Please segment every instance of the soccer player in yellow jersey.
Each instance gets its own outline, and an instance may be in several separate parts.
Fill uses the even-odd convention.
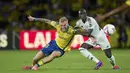
[[[116,8],[109,12],[103,15],[98,15],[96,18],[97,21],[100,22],[107,18],[111,16],[124,10],[130,8],[130,0],[126,0],[126,2],[117,8]]]
[[[70,49],[70,46],[75,33],[79,33],[83,30],[81,29],[82,30],[78,29],[73,29],[70,25],[69,27],[68,19],[65,17],[61,17],[59,20],[59,24],[58,22],[43,18],[37,18],[30,16],[27,18],[31,21],[41,21],[47,23],[51,25],[55,28],[56,28],[58,35],[55,40],[50,41],[43,49],[39,51],[33,59],[33,66],[24,66],[23,69],[28,69],[37,70],[38,68],[38,67],[42,66],[42,65],[50,62],[54,59],[58,57],[61,57],[65,52],[66,51]]]

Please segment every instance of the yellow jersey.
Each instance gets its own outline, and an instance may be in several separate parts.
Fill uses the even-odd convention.
[[[56,21],[51,21],[51,23],[50,24],[54,27],[56,28],[58,35],[55,40],[57,45],[62,49],[65,51],[68,51],[72,48],[70,47],[74,36],[74,31],[73,27],[69,26],[67,27],[66,31],[62,32],[64,31],[61,31],[59,23],[55,22]]]
[[[130,5],[130,0],[128,0],[125,2],[129,7]]]

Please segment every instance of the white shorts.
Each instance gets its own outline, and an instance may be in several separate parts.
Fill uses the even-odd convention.
[[[103,50],[111,48],[110,44],[107,38],[105,33],[101,31],[99,34],[99,35],[96,39],[95,37],[95,41],[91,38],[90,38],[86,41],[84,42],[90,45],[95,46],[99,45],[101,48]]]

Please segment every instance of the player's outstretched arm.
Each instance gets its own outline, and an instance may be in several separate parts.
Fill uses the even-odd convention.
[[[50,24],[52,20],[51,20],[44,18],[37,18],[30,16],[28,16],[28,19],[31,21],[39,21],[44,22]]]
[[[88,30],[80,28],[81,27],[76,27],[74,28],[75,30],[75,34],[80,34],[84,36],[90,36],[91,32],[92,34],[93,29],[88,29]]]
[[[109,17],[122,11],[130,7],[128,6],[130,5],[124,4],[120,6],[121,7],[116,8],[109,12],[103,15],[97,15],[96,19],[99,23],[100,22]]]

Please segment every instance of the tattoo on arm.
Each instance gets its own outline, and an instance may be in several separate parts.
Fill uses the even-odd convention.
[[[38,20],[49,24],[51,23],[51,20],[43,18],[37,18]]]

